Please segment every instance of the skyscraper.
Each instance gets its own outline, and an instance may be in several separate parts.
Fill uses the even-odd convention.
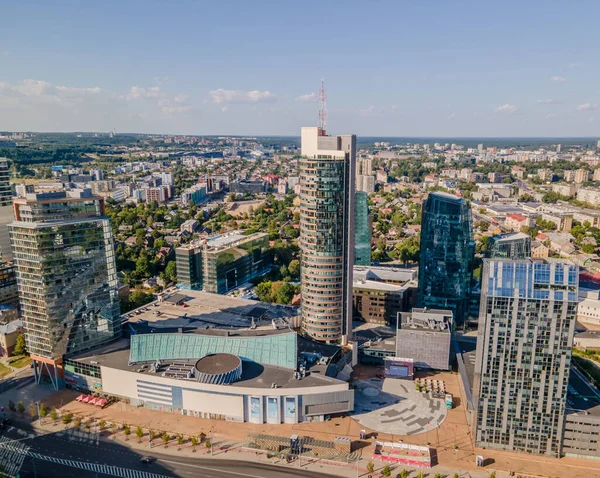
[[[8,231],[8,225],[13,219],[12,196],[12,188],[10,184],[10,172],[7,158],[0,158],[0,259],[3,261],[10,261],[12,256]]]
[[[342,342],[352,333],[352,271],[354,260],[355,222],[355,181],[356,135],[326,136],[319,127],[302,128],[301,135],[302,158],[300,162],[300,234],[299,243],[302,255],[302,331],[316,340],[330,342]]]
[[[434,192],[429,195],[423,206],[421,228],[418,299],[419,307],[452,310],[456,323],[460,324],[467,318],[471,276],[471,266],[474,255],[474,243],[472,237],[471,215],[469,207],[464,199],[442,192]]]
[[[36,380],[45,370],[56,389],[62,385],[62,358],[108,342],[121,335],[119,300],[117,294],[117,281],[112,230],[109,218],[105,215],[103,198],[92,196],[90,189],[51,193],[27,193],[26,197],[14,199],[15,221],[8,226],[17,272],[20,302],[25,323],[27,348],[33,358]]]
[[[371,217],[369,213],[368,200],[368,195],[364,192],[357,192],[356,193],[355,217],[356,221],[356,233],[355,250],[354,265],[371,265]]]
[[[552,259],[500,260],[486,259],[483,266],[482,289],[473,392],[476,412],[474,431],[476,446],[559,456],[563,432],[566,399],[576,318],[578,287],[578,267],[568,261]]]

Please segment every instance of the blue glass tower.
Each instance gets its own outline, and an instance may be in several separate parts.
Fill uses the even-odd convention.
[[[422,214],[419,273],[418,302],[420,307],[452,310],[456,323],[461,324],[467,317],[470,290],[471,270],[475,247],[473,242],[470,210],[468,205],[464,199],[443,192],[434,192],[429,195],[423,206]]]

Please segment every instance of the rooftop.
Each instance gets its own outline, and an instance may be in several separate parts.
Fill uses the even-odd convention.
[[[514,233],[509,233],[500,235],[498,236],[494,236],[492,239],[497,242],[508,242],[518,240],[523,240],[530,239],[530,235],[520,232],[512,232]]]
[[[354,280],[370,280],[384,282],[407,282],[416,278],[417,273],[416,269],[409,269],[398,267],[374,266],[353,266],[353,276]]]
[[[297,307],[264,303],[259,301],[250,300],[198,291],[188,290],[179,290],[166,296],[163,300],[152,303],[125,314],[129,325],[137,330],[148,329],[207,328],[216,328],[233,330],[249,328],[253,325],[258,329],[265,328],[273,330],[273,320],[278,327],[287,328],[292,319],[299,314]]]
[[[249,235],[245,235],[240,231],[233,231],[225,234],[212,236],[208,238],[196,240],[188,244],[179,247],[186,249],[192,249],[206,246],[208,252],[217,252],[228,248],[235,247],[248,241],[254,240],[265,236],[268,234],[261,232],[257,232]]]

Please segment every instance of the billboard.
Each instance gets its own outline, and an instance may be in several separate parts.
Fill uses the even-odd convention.
[[[257,397],[250,397],[250,417],[258,421],[261,417],[261,399]]]
[[[412,358],[389,357],[385,358],[384,367],[384,374],[386,378],[395,378],[411,380],[413,379],[414,371],[414,362]]]
[[[268,397],[267,400],[267,417],[270,419],[278,419],[279,416],[278,411],[278,399],[274,397]]]

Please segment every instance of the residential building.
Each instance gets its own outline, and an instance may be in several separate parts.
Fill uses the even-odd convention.
[[[588,203],[594,206],[600,206],[600,192],[597,188],[593,188],[581,187],[577,192],[577,200]]]
[[[474,439],[477,447],[559,456],[561,452],[573,338],[575,329],[578,291],[578,267],[569,261],[552,259],[501,260],[485,259],[483,264],[482,289],[473,393],[475,401]]]
[[[0,304],[8,305],[18,309],[19,307],[19,298],[15,265],[11,262],[2,262],[0,265]]]
[[[486,253],[486,258],[501,259],[525,259],[531,257],[531,239],[529,235],[521,232],[516,232],[490,237],[487,242]]]
[[[191,205],[197,205],[202,203],[206,201],[207,195],[207,183],[198,183],[184,190],[181,195],[181,202],[184,207],[187,207]]]
[[[443,192],[434,192],[429,195],[422,208],[418,301],[419,307],[436,309],[451,310],[455,321],[460,325],[467,318],[471,277],[471,268],[475,248],[472,236],[471,213],[469,207],[464,199]]]
[[[520,232],[523,228],[532,226],[532,221],[530,217],[517,213],[513,213],[511,214],[507,214],[504,224],[505,229],[516,232]]]
[[[8,158],[0,158],[0,207],[12,205],[12,188],[10,184],[10,171],[8,162]]]
[[[221,235],[216,235],[209,238],[196,241],[176,248],[176,259],[178,286],[183,289],[196,290],[202,290],[213,293],[223,294],[244,284],[253,278],[268,272],[272,263],[272,253],[269,247],[268,233],[256,233],[246,236],[238,230]]]
[[[10,181],[10,173],[8,165],[8,160],[5,158],[0,158],[0,260],[9,261],[12,259],[12,253],[10,245],[10,240],[8,232],[8,224],[13,221],[12,192]]]
[[[18,319],[18,315],[16,309],[5,305],[0,305],[0,357],[8,357],[12,356],[13,352],[18,336],[24,334],[24,325],[23,321]]]
[[[368,193],[356,191],[355,213],[356,229],[355,250],[354,265],[371,265],[371,241],[372,217],[369,213],[368,200]]]
[[[352,333],[352,269],[354,261],[355,221],[355,187],[356,135],[325,136],[325,131],[315,127],[301,129],[302,157],[300,161],[300,238],[302,282],[302,331],[315,340],[327,342],[344,342]]]
[[[577,321],[583,324],[596,325],[600,326],[600,298],[598,289],[593,291],[589,291],[583,301],[578,304],[577,311]]]
[[[190,234],[194,234],[196,231],[198,227],[198,223],[199,222],[194,219],[189,219],[184,222],[180,227],[180,231],[182,232],[186,232]]]
[[[144,190],[145,192],[145,198],[147,202],[155,201],[159,203],[165,202],[172,197],[172,187],[168,185],[158,185],[160,186],[150,187]]]
[[[577,174],[577,170],[564,170],[563,173],[563,177],[566,182],[574,182]]]
[[[541,242],[537,241],[533,241],[531,245],[531,257],[534,258],[548,258],[549,256],[550,249],[546,245]]]
[[[9,225],[9,230],[17,273],[20,306],[25,324],[27,348],[33,360],[36,379],[39,383],[42,372],[47,373],[56,389],[62,385],[62,363],[64,357],[110,342],[121,335],[121,326],[112,227],[106,214],[103,198],[92,196],[90,189],[45,193],[30,193],[14,200],[15,221]]]
[[[411,312],[400,313],[397,322],[396,345],[396,356],[405,359],[413,359],[415,368],[441,370],[451,370],[450,357],[453,316],[450,310],[427,309],[413,308]]]
[[[553,184],[552,187],[552,191],[557,193],[563,196],[573,196],[578,192],[579,188],[580,187],[576,185],[572,185],[561,183],[557,184]]]
[[[600,168],[598,168],[593,171],[593,181],[600,181]]]
[[[590,171],[586,169],[577,169],[575,173],[574,182],[577,184],[581,184],[585,182],[589,181],[590,175]]]

